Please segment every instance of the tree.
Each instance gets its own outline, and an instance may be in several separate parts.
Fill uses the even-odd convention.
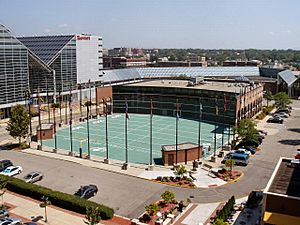
[[[151,216],[152,216],[157,213],[160,209],[158,205],[159,204],[153,203],[152,204],[145,206],[145,209],[147,213]]]
[[[278,108],[287,108],[292,102],[289,96],[284,92],[280,92],[274,95],[275,105]]]
[[[28,134],[29,123],[30,123],[29,115],[26,111],[24,107],[21,105],[15,105],[11,110],[11,116],[6,129],[13,138],[18,138],[19,140],[19,145],[21,145],[21,141],[23,137],[24,139]]]
[[[232,175],[232,171],[234,166],[235,166],[235,160],[231,159],[227,159],[229,160],[226,160],[225,165],[227,167],[230,169],[230,177]]]
[[[269,90],[266,91],[266,96],[265,97],[267,101],[267,106],[268,108],[269,101],[273,100],[273,96],[271,91]]]
[[[161,196],[163,200],[165,203],[169,203],[173,202],[175,198],[175,194],[172,192],[168,190],[165,190],[167,191],[163,192]]]
[[[241,120],[240,120],[237,128],[235,128],[235,130],[241,139],[249,140],[252,139],[256,140],[257,138],[257,131],[255,122],[251,119],[243,119]]]
[[[223,219],[216,219],[213,224],[214,225],[228,225],[228,224],[226,221],[225,223]]]
[[[4,202],[3,198],[5,193],[7,189],[6,190],[6,186],[8,182],[8,180],[2,177],[0,177],[0,194],[2,201],[2,207],[4,203]]]
[[[40,203],[40,207],[45,209],[45,220],[43,221],[47,222],[48,221],[47,218],[47,206],[51,205],[51,203],[48,199],[48,197],[44,196],[42,196],[42,202]]]
[[[86,215],[85,217],[87,221],[84,222],[89,225],[94,225],[98,224],[101,220],[101,212],[99,208],[97,207],[87,207],[86,211]]]
[[[187,170],[184,165],[180,165],[177,169],[177,173],[181,178],[187,171]]]

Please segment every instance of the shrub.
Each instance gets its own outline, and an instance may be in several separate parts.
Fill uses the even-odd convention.
[[[149,205],[147,205],[145,206],[146,212],[151,216],[152,216],[157,213],[160,209],[158,205],[159,204],[153,203]]]
[[[25,181],[12,177],[8,177],[0,175],[1,178],[8,180],[6,188],[11,191],[16,193],[30,197],[39,201],[43,196],[47,196],[49,200],[53,205],[69,210],[83,214],[85,215],[87,207],[98,208],[101,212],[101,219],[108,219],[112,218],[114,213],[112,209],[106,206],[87,200],[68,194],[57,191],[52,190],[35,184],[27,183]]]
[[[186,181],[193,182],[193,179],[191,178],[187,178]]]
[[[145,223],[149,222],[151,219],[150,215],[146,213],[144,213],[139,219],[140,222]]]
[[[163,192],[161,196],[163,200],[165,203],[169,203],[173,201],[175,199],[175,195],[172,191],[166,190],[167,191]]]
[[[158,181],[162,181],[162,177],[160,176],[159,176],[155,179]]]
[[[216,218],[215,222],[218,220],[216,219],[225,220],[226,220],[229,214],[230,214],[234,207],[235,202],[235,198],[233,195],[227,202],[217,215]]]
[[[170,179],[172,182],[176,181],[175,177],[171,176]]]
[[[21,148],[19,149],[25,149],[29,148],[29,144],[25,143],[27,142],[22,142],[19,147]]]

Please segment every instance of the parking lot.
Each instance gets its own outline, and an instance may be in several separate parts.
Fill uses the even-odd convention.
[[[262,150],[256,153],[251,159],[248,167],[240,167],[244,173],[244,177],[237,182],[216,188],[204,189],[185,189],[163,185],[135,177],[102,170],[60,160],[33,155],[15,151],[0,151],[1,159],[11,159],[15,165],[21,165],[24,169],[23,173],[17,176],[21,178],[27,173],[35,170],[43,172],[45,176],[43,180],[37,183],[46,187],[72,194],[82,185],[91,184],[96,184],[99,189],[98,194],[90,200],[105,204],[115,209],[116,214],[132,218],[137,216],[144,210],[144,206],[160,198],[161,193],[166,189],[174,191],[177,199],[183,199],[190,198],[194,202],[203,203],[218,202],[226,200],[234,195],[238,198],[248,195],[253,190],[260,190],[264,188],[271,175],[278,160],[281,156],[293,157],[300,143],[299,135],[300,119],[300,102],[298,101],[293,103],[293,107],[292,116],[286,120],[283,124],[264,124],[264,129],[268,131],[268,135],[264,140],[260,147]]]

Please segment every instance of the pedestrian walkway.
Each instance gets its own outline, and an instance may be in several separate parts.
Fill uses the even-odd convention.
[[[11,217],[18,218],[22,219],[22,222],[26,222],[33,221],[40,225],[45,225],[43,224],[52,225],[80,225],[80,224],[84,225],[86,220],[84,215],[56,207],[51,205],[47,207],[47,223],[44,218],[45,214],[44,209],[39,206],[40,202],[31,198],[7,191],[3,197],[4,204],[8,206],[10,215]],[[129,225],[130,221],[129,219],[117,216],[115,216],[110,220],[101,221],[100,225],[101,224],[108,225]]]

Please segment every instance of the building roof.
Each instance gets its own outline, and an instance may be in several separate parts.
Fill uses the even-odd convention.
[[[291,86],[297,79],[297,77],[289,70],[286,70],[279,72],[278,75],[288,86]]]
[[[167,80],[169,79],[162,80],[156,79],[158,80],[153,80],[140,82],[136,83],[128,84],[125,86],[148,87],[162,87],[179,88],[198,89],[215,91],[219,91],[231,93],[240,93],[240,91],[241,87],[233,83],[225,82],[206,81],[203,83],[196,85],[192,86],[188,86],[189,82],[190,81],[184,80]]]
[[[44,36],[22,37],[18,37],[19,42],[20,41],[46,64],[49,65],[57,55],[63,48],[75,35],[60,35],[58,36]]]
[[[257,77],[260,75],[258,67],[149,67],[145,68],[120,69],[108,70],[104,71],[103,79],[105,83],[116,82],[126,80],[148,78],[163,78],[183,76],[190,77],[202,76],[205,77],[228,77],[253,76]]]
[[[275,170],[269,182],[265,191],[265,192],[277,194],[290,196],[300,198],[300,164],[296,166],[291,166],[291,163],[292,159],[282,158],[281,158],[277,165]]]
[[[186,143],[182,143],[177,145],[177,149],[180,151],[181,150],[189,149],[198,147],[198,145],[194,143],[188,142]],[[163,151],[175,151],[176,149],[176,145],[163,145],[162,148]]]

